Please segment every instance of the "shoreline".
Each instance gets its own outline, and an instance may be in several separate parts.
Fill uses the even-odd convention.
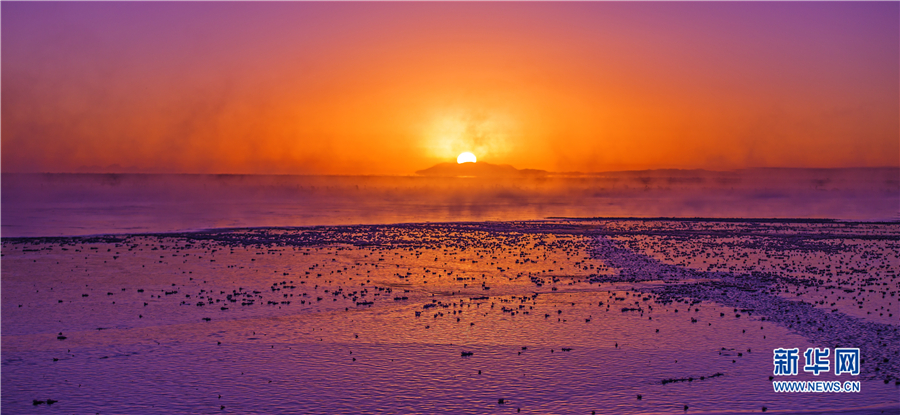
[[[541,219],[517,220],[504,221],[500,220],[473,221],[427,222],[369,223],[326,225],[286,226],[257,226],[235,227],[206,228],[168,231],[161,232],[111,233],[76,235],[41,236],[20,236],[6,237],[0,236],[2,240],[14,241],[45,240],[49,241],[82,238],[86,239],[99,238],[108,238],[140,236],[161,236],[199,234],[273,229],[288,230],[311,230],[333,228],[374,227],[432,226],[437,225],[447,226],[462,225],[529,223],[578,222],[643,222],[738,223],[787,224],[839,224],[843,223],[865,225],[900,225],[900,219],[894,220],[861,220],[830,218],[742,218],[725,217],[721,218],[709,217],[548,217]]]

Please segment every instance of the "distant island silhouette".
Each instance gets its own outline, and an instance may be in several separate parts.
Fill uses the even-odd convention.
[[[482,162],[472,163],[458,163],[449,162],[438,164],[427,169],[416,171],[416,174],[427,176],[458,177],[540,177],[548,175],[548,171],[533,169],[518,169],[510,165],[499,165]]]

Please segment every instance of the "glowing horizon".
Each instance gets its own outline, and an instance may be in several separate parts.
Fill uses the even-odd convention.
[[[2,172],[70,172],[91,171],[187,173],[406,174],[452,159],[465,151],[501,164],[552,171],[597,171],[672,168],[721,170],[760,167],[895,167],[900,165],[900,52],[898,3],[339,3],[249,3],[3,2],[2,6]]]

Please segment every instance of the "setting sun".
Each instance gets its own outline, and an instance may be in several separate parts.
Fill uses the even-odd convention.
[[[476,158],[474,154],[470,152],[462,152],[457,158],[457,162],[458,164],[469,163],[474,163],[476,162]]]

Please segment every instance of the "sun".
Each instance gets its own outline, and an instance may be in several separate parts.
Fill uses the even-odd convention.
[[[469,163],[475,163],[476,161],[476,157],[473,153],[469,152],[462,152],[457,158],[457,162],[458,164]]]

